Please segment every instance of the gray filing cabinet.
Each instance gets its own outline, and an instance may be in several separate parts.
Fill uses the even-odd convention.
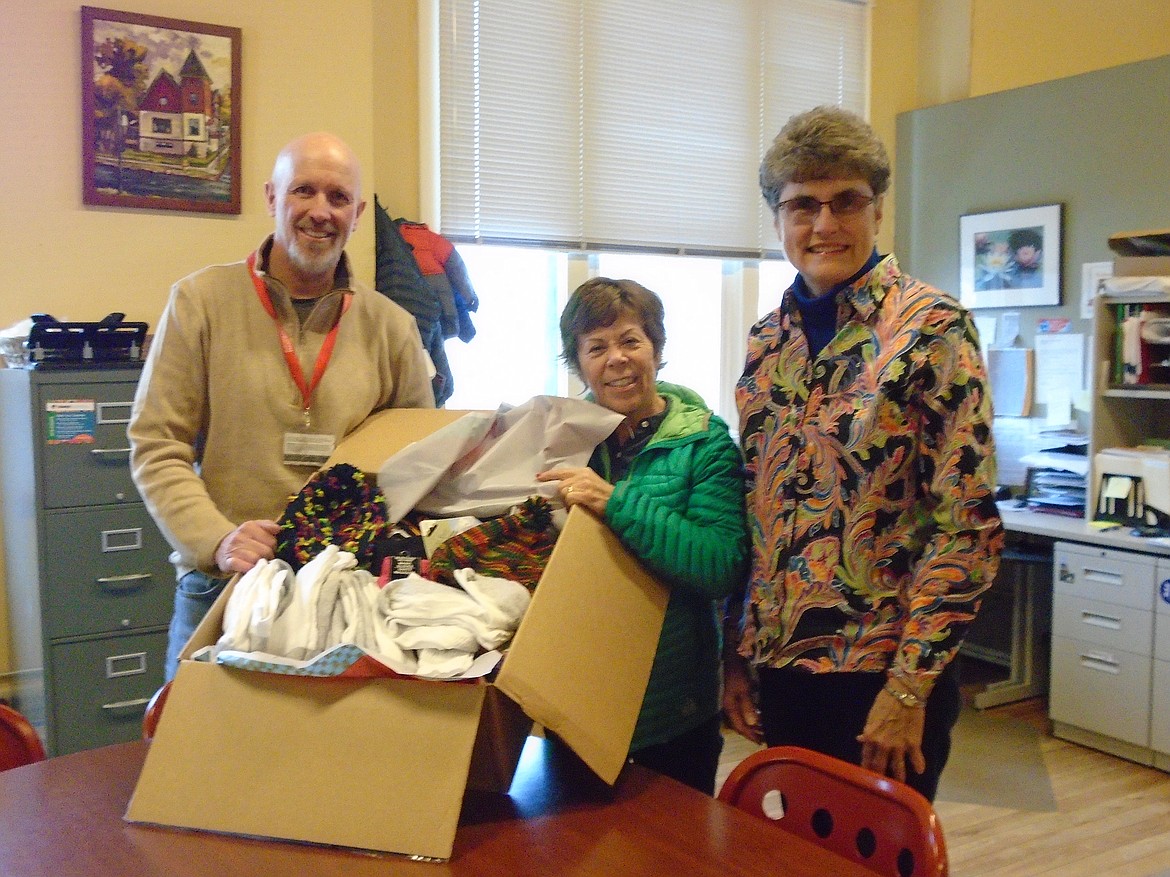
[[[1154,764],[1154,737],[1163,734],[1156,717],[1158,710],[1167,711],[1164,696],[1156,697],[1155,650],[1155,600],[1161,580],[1170,577],[1170,562],[1150,555],[1058,542],[1054,549],[1054,584],[1053,629],[1049,709],[1055,735],[1145,764]],[[1163,630],[1159,648],[1167,652],[1165,641],[1168,631]]]
[[[43,729],[49,752],[58,755],[140,737],[145,703],[163,681],[166,632],[173,605],[174,575],[167,544],[151,520],[130,478],[126,430],[140,367],[123,366],[93,369],[0,369],[0,495],[4,516],[6,574],[16,685],[14,705]]]

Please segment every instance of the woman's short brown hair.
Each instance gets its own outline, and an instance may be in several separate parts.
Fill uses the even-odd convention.
[[[628,314],[638,321],[652,344],[656,360],[661,364],[662,353],[666,338],[664,324],[664,307],[657,294],[632,280],[595,277],[581,284],[572,294],[559,320],[562,344],[562,358],[573,373],[581,378],[581,370],[577,347],[580,336],[612,325],[624,314]]]
[[[774,215],[777,211],[782,190],[789,182],[805,182],[821,179],[861,178],[867,181],[875,196],[881,196],[888,188],[891,172],[889,158],[884,146],[870,125],[854,113],[835,106],[819,106],[811,110],[791,117],[776,137],[764,157],[759,170],[759,181],[762,195]]]

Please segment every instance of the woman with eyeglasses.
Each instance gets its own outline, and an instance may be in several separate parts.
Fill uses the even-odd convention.
[[[903,273],[893,255],[880,255],[875,246],[891,171],[886,151],[869,124],[837,107],[819,107],[790,119],[763,158],[759,182],[785,253],[799,274],[775,310],[751,327],[746,366],[735,390],[748,477],[747,497],[753,568],[744,593],[731,597],[725,622],[725,715],[733,728],[755,741],[814,749],[906,782],[933,801],[961,704],[954,656],[996,572],[1004,534],[995,503],[995,465],[989,388],[973,321],[953,297]]]

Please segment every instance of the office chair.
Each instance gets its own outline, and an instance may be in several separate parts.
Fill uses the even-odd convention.
[[[46,753],[38,734],[23,714],[0,702],[0,771],[38,762],[46,759]]]
[[[152,695],[145,709],[143,721],[142,734],[143,740],[150,742],[155,734],[172,682],[167,681]]]
[[[948,866],[943,832],[931,805],[919,792],[904,784],[857,766],[810,750],[794,747],[772,747],[754,753],[734,768],[717,795],[719,799],[787,830],[885,877],[948,877]]]

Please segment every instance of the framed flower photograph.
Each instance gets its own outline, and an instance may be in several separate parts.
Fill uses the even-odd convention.
[[[83,202],[92,205],[240,214],[240,28],[83,6],[81,12]]]
[[[1061,230],[1061,204],[960,216],[960,300],[968,308],[1043,306],[1060,304]]]

